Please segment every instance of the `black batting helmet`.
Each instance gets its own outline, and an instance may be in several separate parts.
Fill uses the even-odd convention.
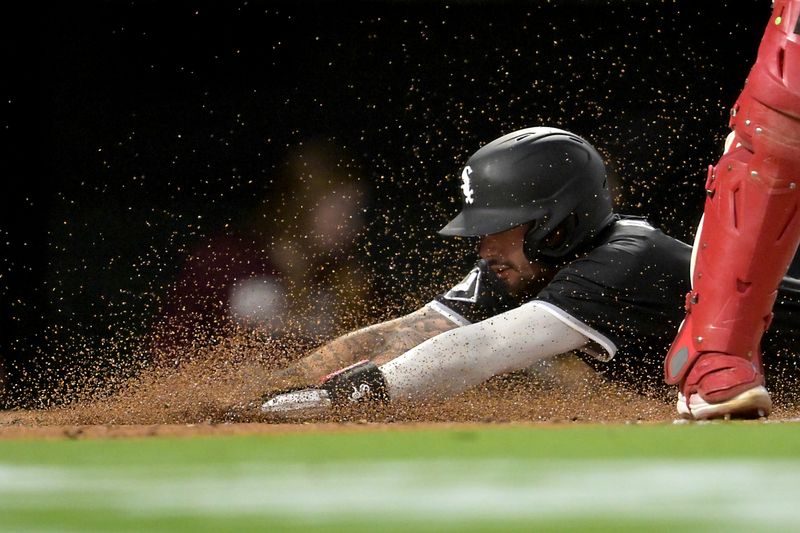
[[[525,254],[530,259],[556,259],[563,258],[597,235],[612,219],[612,202],[607,183],[605,166],[601,157],[589,143],[577,135],[556,128],[536,127],[521,130],[505,135],[484,146],[472,155],[461,173],[463,200],[463,210],[439,232],[444,235],[479,236],[501,232],[522,224],[534,222],[525,239]],[[554,249],[543,246],[542,241],[559,226],[564,230],[564,237]]]

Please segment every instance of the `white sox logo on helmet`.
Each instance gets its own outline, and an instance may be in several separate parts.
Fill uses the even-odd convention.
[[[465,197],[465,202],[468,204],[472,204],[474,201],[474,191],[471,187],[471,182],[470,175],[472,172],[471,166],[466,166],[462,172],[461,178],[463,182],[461,188],[463,193]]]

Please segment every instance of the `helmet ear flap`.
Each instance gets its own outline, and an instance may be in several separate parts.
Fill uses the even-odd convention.
[[[526,257],[529,261],[550,262],[556,261],[563,255],[563,249],[570,247],[569,236],[573,234],[578,223],[576,215],[573,213],[568,216],[557,226],[545,235],[536,235],[536,232],[541,229],[543,221],[535,222],[526,233],[523,242],[523,250]]]
[[[534,223],[525,234],[523,241],[523,251],[526,258],[529,262],[534,262],[539,248],[539,240],[533,235],[538,225]]]

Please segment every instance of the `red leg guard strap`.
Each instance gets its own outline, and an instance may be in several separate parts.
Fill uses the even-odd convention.
[[[764,378],[757,365],[750,361],[739,357],[721,355],[713,358],[702,358],[693,366],[686,379],[686,387],[693,392],[698,392],[706,401],[714,403],[725,401],[756,386],[764,385]]]

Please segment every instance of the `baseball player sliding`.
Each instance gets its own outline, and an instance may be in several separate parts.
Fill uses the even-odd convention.
[[[759,358],[761,337],[768,324],[778,286],[797,247],[800,232],[795,181],[800,181],[800,63],[796,31],[800,0],[777,3],[748,84],[732,113],[733,142],[709,176],[705,221],[698,235],[693,274],[689,275],[693,248],[661,232],[645,220],[613,214],[603,160],[589,142],[565,130],[537,127],[509,133],[482,147],[469,158],[460,175],[463,210],[439,232],[445,235],[480,237],[479,262],[461,282],[410,315],[365,328],[340,337],[274,376],[262,412],[289,416],[321,412],[351,403],[415,401],[449,397],[497,375],[529,367],[540,360],[575,350],[607,373],[635,380],[652,376],[680,324],[686,292],[688,314],[665,362],[667,382],[679,385],[678,414],[689,419],[768,416],[771,406]],[[774,322],[797,326],[800,282],[784,277]]]

